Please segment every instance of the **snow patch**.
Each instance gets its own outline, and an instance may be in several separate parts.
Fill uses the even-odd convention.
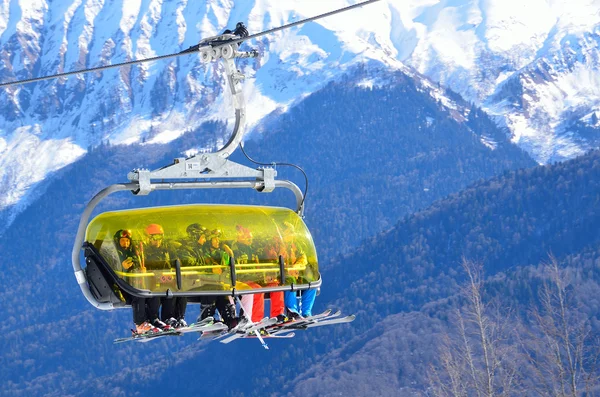
[[[124,35],[128,36],[134,25],[137,19],[141,6],[141,0],[127,0],[122,3],[122,16],[120,21],[119,26]]]
[[[0,38],[2,35],[6,29],[9,23],[10,0],[4,0],[0,1]]]
[[[365,79],[357,83],[357,86],[361,88],[367,89],[371,89],[373,88],[375,84],[375,80],[371,78],[372,79]]]
[[[185,132],[181,129],[177,130],[173,130],[163,129],[160,133],[156,134],[151,140],[147,141],[147,143],[152,144],[166,144],[179,137]]]
[[[546,0],[493,0],[487,2],[486,17],[486,37],[490,49],[495,52],[508,52],[521,47],[541,47],[546,34],[551,30],[562,10],[562,5],[567,1],[554,1],[554,6]]]
[[[75,161],[85,154],[85,150],[75,144],[69,139],[58,140],[54,139],[42,140],[38,137],[40,133],[40,125],[20,127],[14,131],[8,142],[3,139],[4,150],[0,159],[0,180],[7,181],[7,185],[0,186],[0,210],[18,203],[30,186],[43,180],[47,174],[55,171]],[[11,173],[25,176],[15,180],[10,177]]]
[[[484,145],[492,150],[495,150],[497,147],[497,142],[490,137],[485,136],[481,136],[480,139],[480,140]]]

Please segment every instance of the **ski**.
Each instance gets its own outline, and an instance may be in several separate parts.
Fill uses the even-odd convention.
[[[220,342],[226,344],[230,343],[235,340],[259,331],[277,323],[277,318],[270,318],[266,317],[258,323],[253,324],[249,324],[245,326],[238,328],[234,328],[231,330],[221,338]]]
[[[183,334],[193,332],[201,332],[201,333],[227,330],[227,325],[221,322],[213,322],[210,316],[211,320],[209,322],[201,321],[203,322],[191,324],[186,327],[178,328],[176,330],[178,333]]]
[[[156,340],[157,339],[162,337],[171,336],[177,336],[181,335],[179,334],[173,330],[168,330],[170,331],[164,331],[160,332],[155,335],[152,335],[148,337],[144,337],[135,339],[136,342],[141,343],[145,343]]]
[[[290,332],[296,330],[304,330],[317,327],[324,326],[339,324],[349,323],[355,320],[356,316],[354,315],[350,315],[348,316],[330,319],[325,319],[320,321],[316,321],[309,323],[303,323],[297,324],[291,323],[288,327],[274,332],[277,334],[280,334]]]
[[[193,330],[203,334],[206,333],[227,331],[228,328],[227,325],[221,322],[217,322],[210,325],[205,326],[199,329]]]
[[[155,332],[148,332],[143,334],[139,334],[132,330],[132,336],[128,337],[118,338],[113,341],[114,344],[122,343],[131,341],[142,342],[146,342],[160,338],[166,336],[175,336],[179,335],[175,329],[170,329],[170,330]]]
[[[348,316],[332,319],[327,319],[309,324],[306,325],[307,328],[311,328],[336,324],[340,324],[349,323],[354,321],[356,317],[354,314]]]
[[[337,317],[341,315],[340,309],[332,313],[332,309],[328,309],[323,312],[319,314],[311,316],[303,317],[303,318],[282,323],[283,326],[290,324],[299,324],[310,323],[315,321],[319,321],[325,319],[329,319]]]
[[[228,328],[220,323],[214,323],[212,317],[207,317],[199,322],[191,324],[185,327],[173,328],[165,331],[153,332],[148,332],[143,334],[139,334],[132,330],[132,336],[122,338],[118,338],[113,341],[114,344],[132,341],[145,343],[165,336],[178,336],[190,332],[200,332],[208,330],[220,330]]]
[[[200,337],[196,340],[200,341],[204,341],[206,340],[210,341],[218,339],[228,334],[227,331],[227,327],[224,328],[226,329],[218,330],[206,331],[202,331]]]
[[[261,333],[261,337],[266,339],[273,338],[281,338],[285,339],[290,338],[292,338],[296,335],[292,332],[288,333],[282,334],[268,334],[262,335]],[[257,336],[253,334],[249,335],[248,335],[241,337],[244,338],[257,338]]]
[[[275,324],[267,328],[267,332],[279,332],[283,330],[288,328],[293,327],[297,329],[301,326],[317,321],[321,321],[327,319],[332,319],[337,317],[341,315],[341,311],[337,311],[333,313],[331,309],[327,309],[322,313],[316,315],[305,317],[301,319],[288,321],[286,322]]]

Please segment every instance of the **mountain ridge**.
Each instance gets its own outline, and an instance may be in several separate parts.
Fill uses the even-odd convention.
[[[250,126],[257,126],[264,117],[274,111],[285,111],[291,104],[362,62],[375,62],[391,70],[416,71],[432,81],[447,86],[496,117],[496,121],[507,128],[513,139],[542,164],[579,155],[598,144],[598,126],[589,121],[600,105],[599,95],[577,83],[584,74],[590,82],[597,82],[597,45],[583,38],[597,36],[599,8],[586,0],[547,3],[538,0],[516,7],[504,6],[497,0],[484,3],[469,0],[422,5],[418,1],[378,3],[258,40],[254,44],[262,53],[256,64],[243,60],[239,66],[248,76],[245,88]],[[89,147],[107,141],[124,144],[147,141],[167,143],[207,121],[230,119],[221,67],[202,65],[194,55],[175,60],[130,66],[115,70],[3,89],[0,101],[0,180],[0,206],[5,209],[23,199],[20,207],[28,206],[27,192],[46,176],[81,157]],[[349,4],[349,0],[329,2],[259,2],[242,4],[223,0],[175,3],[157,0],[122,4],[115,0],[74,0],[70,3],[20,1],[7,2],[0,16],[0,56],[4,61],[0,76],[5,81],[50,74],[176,52],[197,43],[200,37],[211,36],[241,20],[246,22],[253,33]],[[521,106],[511,106],[512,91],[501,87],[519,87],[525,78],[529,81],[516,99],[540,113],[533,121],[526,119]],[[547,74],[525,72],[539,64],[556,65],[557,74],[547,81]],[[570,56],[570,68],[560,68],[560,57]],[[539,107],[531,96],[547,98]],[[567,101],[553,93],[564,88]],[[563,46],[567,40],[582,45]],[[544,108],[554,109],[551,115]]]

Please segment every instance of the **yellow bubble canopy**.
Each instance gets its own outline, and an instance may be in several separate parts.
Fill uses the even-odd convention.
[[[93,256],[105,266],[103,273],[114,279],[114,286],[130,294],[145,296],[170,292],[176,295],[196,295],[238,293],[314,288],[321,284],[316,250],[310,233],[302,219],[290,209],[277,207],[202,204],[117,211],[102,213],[92,220],[86,229],[86,256]]]

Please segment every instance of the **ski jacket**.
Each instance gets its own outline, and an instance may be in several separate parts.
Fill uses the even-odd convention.
[[[220,248],[215,248],[210,245],[210,242],[207,242],[208,249],[206,258],[208,265],[221,266],[229,266],[230,257],[228,253],[224,249]],[[223,274],[223,268],[214,268],[212,273],[219,274]]]
[[[275,241],[265,249],[265,256],[270,260],[274,260],[278,261],[279,256],[282,255],[286,266],[290,266],[298,264],[307,264],[307,258],[305,252],[305,250],[294,242],[289,243],[285,243],[280,241]]]
[[[121,267],[119,270],[126,273],[139,273],[143,272],[140,257],[134,247],[132,241],[132,245],[127,249],[122,248],[117,242],[116,246],[116,250],[119,258],[119,262]],[[140,277],[125,277],[123,280],[133,287],[139,289],[146,289],[146,284],[144,279]],[[122,264],[129,259],[131,260],[132,264],[129,268],[124,268],[126,267]]]
[[[157,270],[166,270],[172,268],[171,260],[175,258],[175,255],[171,255],[170,251],[164,242],[160,247],[156,247],[149,244],[144,245],[144,258],[145,266],[148,271]]]
[[[252,246],[238,242],[234,242],[232,245],[232,250],[233,250],[236,263],[241,264],[258,263],[258,257],[255,252]]]
[[[265,257],[272,261],[278,261],[280,256],[284,258],[284,263],[286,268],[286,284],[296,283],[303,279],[301,276],[301,271],[294,269],[287,270],[297,265],[308,265],[307,257],[303,248],[294,242],[286,242],[279,240],[271,242],[273,243],[265,248]]]
[[[201,266],[207,264],[207,260],[208,254],[202,246],[192,239],[183,243],[181,247],[177,250],[177,254],[181,262],[182,266]]]
[[[130,272],[135,272],[140,271],[140,259],[136,251],[131,247],[125,249],[117,245],[117,252],[121,266],[120,271],[129,273]],[[123,262],[127,260],[127,259],[131,259],[133,265],[128,268],[123,267]]]

